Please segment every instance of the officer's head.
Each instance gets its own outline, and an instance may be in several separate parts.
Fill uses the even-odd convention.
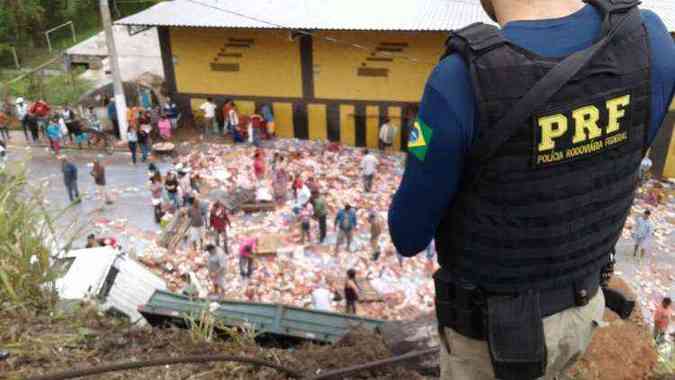
[[[644,213],[644,218],[647,219],[649,218],[651,214],[650,210],[646,210]]]
[[[671,306],[672,302],[671,298],[667,297],[665,298],[664,298],[662,302],[662,306],[665,308],[667,308]]]
[[[497,22],[496,13],[494,7],[493,0],[481,0],[481,4],[483,8],[488,15],[493,21]]]

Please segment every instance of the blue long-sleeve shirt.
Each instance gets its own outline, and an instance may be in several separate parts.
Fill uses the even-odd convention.
[[[63,173],[64,181],[66,185],[73,183],[77,181],[77,172],[78,174],[77,167],[73,164],[69,162],[65,164],[64,164],[62,168]]]
[[[467,66],[458,54],[453,54],[439,63],[428,80],[421,103],[418,117],[432,132],[426,155],[422,161],[410,153],[400,187],[395,195],[389,211],[389,226],[392,240],[398,251],[405,256],[412,256],[424,250],[430,243],[442,218],[458,192],[466,157],[473,141],[477,109]],[[602,20],[599,12],[589,5],[567,17],[549,20],[510,22],[502,28],[503,35],[514,44],[548,57],[562,57],[589,47],[600,34]],[[651,50],[652,100],[649,137],[652,142],[662,124],[675,91],[675,45],[663,22],[652,11],[642,11],[642,17],[648,31]]]
[[[341,228],[345,218],[348,218],[349,225],[352,229],[356,228],[357,224],[357,220],[355,211],[351,208],[348,212],[343,209],[337,213],[335,221],[335,225],[340,227]]]

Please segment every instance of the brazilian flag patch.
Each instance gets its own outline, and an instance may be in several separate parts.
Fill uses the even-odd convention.
[[[425,160],[433,132],[434,131],[419,118],[418,117],[409,132],[408,151],[415,156],[418,160],[423,161]]]

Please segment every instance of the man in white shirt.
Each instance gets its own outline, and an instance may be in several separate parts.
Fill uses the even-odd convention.
[[[209,97],[206,102],[201,105],[200,109],[204,114],[204,138],[208,135],[209,128],[213,129],[214,134],[216,133],[217,127],[215,124],[216,119],[215,118],[216,105],[213,101],[213,99]]]
[[[645,254],[646,248],[646,244],[654,233],[654,228],[651,221],[649,219],[651,214],[650,210],[645,210],[643,216],[636,218],[636,220],[632,236],[635,242],[634,255],[632,256],[636,257],[643,258]]]
[[[309,201],[311,198],[311,192],[309,188],[306,184],[303,184],[303,185],[299,191],[298,189],[296,200],[295,209],[297,210],[296,214],[299,214],[300,212],[305,206]]]
[[[23,97],[16,98],[16,112],[18,120],[20,121],[24,132],[26,142],[30,141],[29,140],[28,129],[28,106]]]
[[[385,119],[385,123],[380,127],[379,140],[379,146],[380,150],[385,150],[385,151],[393,145],[394,139],[397,131],[396,127],[391,125],[389,119]]]
[[[364,152],[364,156],[361,163],[362,174],[364,179],[364,188],[365,192],[371,192],[375,173],[378,165],[378,161],[376,157],[370,152],[366,149]]]

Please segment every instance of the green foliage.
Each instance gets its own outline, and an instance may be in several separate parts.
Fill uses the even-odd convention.
[[[74,104],[78,102],[79,98],[93,87],[91,82],[78,78],[80,72],[74,72],[72,76],[68,74],[62,75],[43,77],[39,75],[32,75],[27,77],[20,81],[16,82],[9,86],[9,93],[15,96],[21,96],[30,99],[34,99],[38,97],[42,97],[49,103],[53,105]]]
[[[81,42],[84,31],[100,30],[100,15],[99,0],[0,0],[0,44],[11,44],[19,50],[26,48],[39,48],[47,45],[44,32],[54,27],[72,20]],[[122,1],[110,0],[113,18],[117,19],[137,12],[147,8],[162,0],[152,0]],[[71,37],[70,30],[58,31],[54,36],[55,40],[65,40]],[[22,55],[20,60],[25,61]]]
[[[10,173],[8,169],[0,171],[0,309],[20,308],[25,309],[36,309],[48,307],[54,299],[53,295],[48,285],[60,275],[51,265],[49,250],[46,246],[53,235],[53,220],[42,205],[43,195],[41,191],[32,188],[26,183],[25,169],[21,168]]]

